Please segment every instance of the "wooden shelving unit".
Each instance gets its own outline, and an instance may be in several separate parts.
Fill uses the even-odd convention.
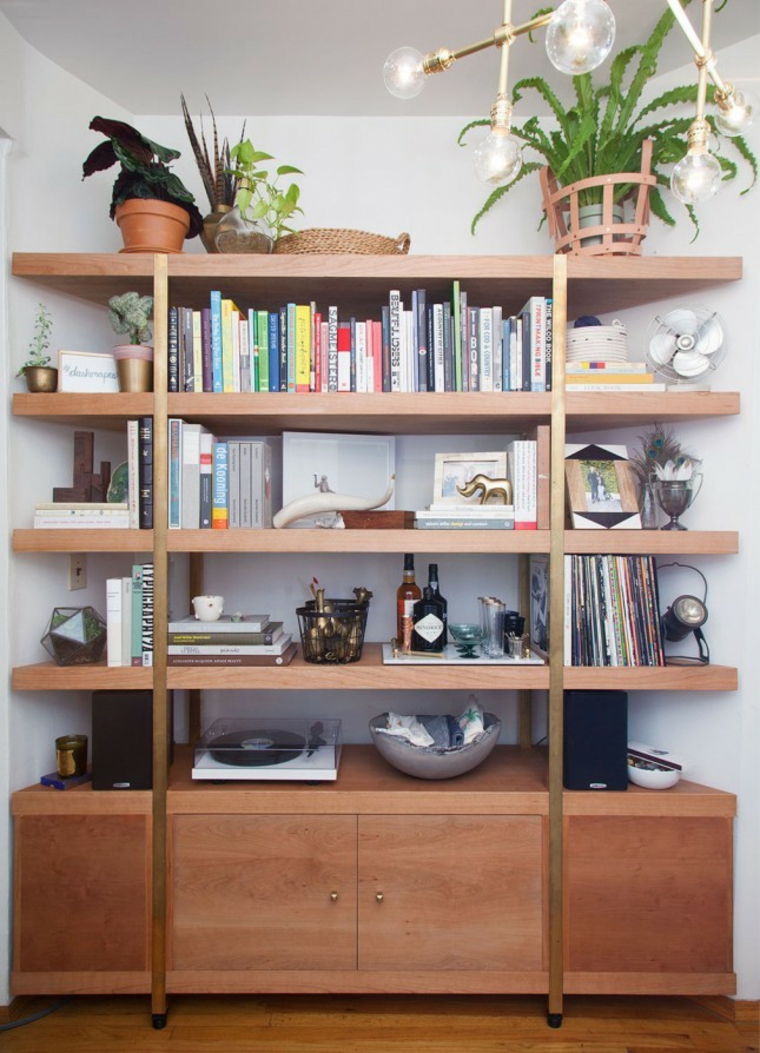
[[[739,673],[732,667],[563,668],[560,634],[553,635],[549,664],[541,666],[383,666],[379,643],[368,643],[358,664],[322,667],[297,659],[283,668],[167,667],[165,636],[157,632],[154,669],[61,668],[45,662],[13,669],[12,690],[33,691],[154,688],[154,788],[152,794],[110,795],[83,789],[52,797],[32,787],[13,795],[18,844],[28,875],[42,844],[67,820],[81,856],[102,835],[120,860],[126,843],[142,862],[129,870],[132,937],[114,966],[96,935],[80,952],[93,954],[89,971],[70,973],[61,952],[45,972],[33,912],[45,908],[34,886],[21,885],[17,898],[14,993],[151,991],[154,1014],[165,1016],[168,993],[184,991],[400,991],[543,992],[552,1014],[561,1015],[563,992],[720,994],[732,991],[730,911],[732,795],[683,781],[670,793],[569,794],[562,789],[562,700],[565,687],[680,693],[736,691]],[[731,555],[740,547],[736,531],[566,531],[563,468],[565,432],[736,415],[741,401],[736,392],[387,394],[364,395],[168,394],[166,388],[166,315],[170,302],[201,307],[214,287],[237,301],[272,308],[284,300],[333,302],[349,313],[375,312],[389,288],[427,288],[430,299],[444,299],[457,277],[474,303],[501,303],[510,314],[536,293],[555,298],[555,365],[561,376],[565,316],[621,310],[696,292],[741,278],[741,261],[733,258],[609,259],[538,257],[180,256],[15,254],[12,274],[101,306],[126,285],[156,298],[156,391],[148,395],[15,395],[14,416],[121,431],[129,418],[154,415],[156,514],[154,531],[13,531],[14,553],[151,552],[156,569],[156,624],[165,622],[168,554],[187,554],[196,575],[206,555],[451,553],[511,558],[549,552],[554,624],[560,624],[564,553]],[[228,434],[276,435],[291,429],[418,435],[511,435],[551,425],[551,503],[549,528],[532,531],[168,531],[166,524],[166,421],[173,415]],[[167,693],[172,690],[341,691],[494,690],[549,693],[549,749],[498,746],[485,766],[459,779],[435,784],[410,779],[388,767],[371,747],[347,745],[336,784],[208,784],[190,780],[191,750],[178,748],[171,773],[167,768]],[[626,911],[626,923],[601,926],[600,946],[590,943],[588,917],[593,905],[626,902],[630,873],[663,883],[685,908],[662,921],[656,912]],[[443,902],[468,890],[489,906],[487,929],[436,925],[415,895],[433,873]],[[696,912],[705,881],[719,898],[696,949],[690,909]],[[254,901],[267,925],[239,921]],[[299,961],[287,950],[293,930],[311,934],[298,942]],[[672,947],[695,964],[689,974],[674,965]],[[108,882],[109,863],[100,860],[89,878]],[[417,916],[426,926],[418,933],[408,921]],[[228,946],[220,933],[241,932]]]

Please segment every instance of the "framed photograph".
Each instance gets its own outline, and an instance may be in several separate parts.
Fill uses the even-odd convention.
[[[283,505],[307,495],[332,492],[370,499],[382,496],[387,489],[391,476],[395,474],[395,437],[386,436],[301,432],[283,432]],[[291,526],[310,527],[314,525],[312,517],[299,519]],[[388,510],[395,509],[395,493],[382,508]]]
[[[58,350],[58,392],[98,392],[111,393],[120,391],[116,363],[112,354]]]
[[[568,497],[568,507],[573,527],[581,529],[640,529],[641,525],[635,488],[625,446],[591,445],[566,445],[566,474]]]
[[[530,559],[530,638],[532,649],[544,657],[548,659],[549,641],[549,562],[548,555],[542,554],[531,554]]]
[[[491,478],[505,478],[507,473],[507,455],[505,450],[494,452],[448,453],[437,453],[435,460],[434,505],[466,506],[480,504],[480,491],[468,497],[461,494],[456,487],[464,487],[480,473]]]

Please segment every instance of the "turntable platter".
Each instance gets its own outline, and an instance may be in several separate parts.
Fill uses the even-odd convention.
[[[280,764],[298,757],[306,747],[306,739],[301,735],[278,728],[256,728],[218,736],[207,744],[212,758],[221,763],[239,767],[256,767]]]

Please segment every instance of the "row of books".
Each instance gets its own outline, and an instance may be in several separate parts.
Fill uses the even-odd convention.
[[[272,451],[269,444],[259,439],[231,438],[219,439],[202,425],[187,422],[179,418],[170,418],[168,440],[168,529],[227,529],[266,528],[272,526]]]
[[[229,666],[288,665],[296,653],[297,647],[281,621],[272,621],[269,615],[252,615],[224,616],[216,622],[200,622],[191,615],[169,624],[167,642],[167,664],[171,666],[192,666],[196,665]]]
[[[438,502],[432,504],[425,510],[415,512],[415,529],[537,530],[537,510],[537,444],[535,440],[515,440],[507,445],[508,477],[512,484],[513,504],[462,504]]]
[[[337,305],[321,310],[314,301],[307,304],[290,303],[273,311],[254,308],[243,310],[217,290],[211,292],[208,308],[170,307],[169,315],[168,391],[173,392],[312,392],[543,391],[551,389],[552,300],[541,296],[531,297],[518,315],[503,317],[502,307],[468,305],[467,294],[455,280],[450,301],[430,303],[425,289],[412,290],[409,302],[402,301],[400,290],[390,290],[388,303],[380,306],[380,319],[340,318]]]
[[[565,609],[564,662],[565,666],[665,666],[661,631],[656,569],[654,556],[565,555]]]
[[[653,392],[666,390],[666,383],[656,382],[655,374],[649,371],[647,364],[643,362],[608,362],[584,361],[582,362],[568,362],[566,366],[566,388],[573,391],[622,391],[629,392],[638,391]]]
[[[154,568],[152,563],[133,564],[131,576],[107,579],[106,588],[107,666],[112,667],[135,666],[153,666],[154,596]]]

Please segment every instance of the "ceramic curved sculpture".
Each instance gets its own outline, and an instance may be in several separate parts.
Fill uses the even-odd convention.
[[[386,492],[375,500],[350,495],[331,492],[319,492],[294,499],[282,508],[273,518],[273,527],[282,528],[302,517],[346,510],[370,510],[384,505],[394,493],[395,474],[391,476]]]

